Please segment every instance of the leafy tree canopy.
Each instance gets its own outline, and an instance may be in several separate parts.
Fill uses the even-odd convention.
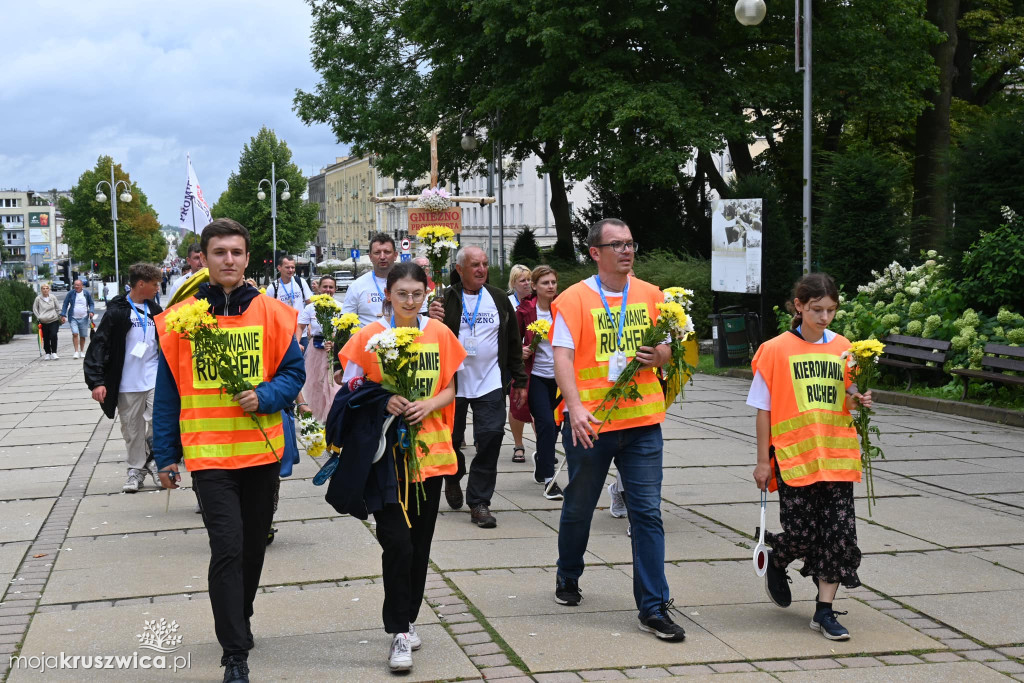
[[[138,262],[161,263],[167,255],[167,244],[161,233],[158,219],[144,192],[133,182],[119,164],[114,164],[115,181],[124,180],[129,184],[132,202],[122,203],[118,197],[110,197],[111,190],[104,185],[102,189],[108,200],[102,203],[96,201],[96,185],[103,180],[109,182],[112,157],[100,156],[95,167],[83,173],[71,191],[72,199],[59,198],[59,208],[65,219],[63,237],[76,259],[98,262],[100,272],[106,277],[115,273],[113,225],[110,202],[117,201],[118,220],[117,231],[120,272],[126,277],[130,265]]]
[[[238,169],[230,175],[227,188],[210,210],[214,218],[228,217],[238,221],[250,231],[251,239],[250,271],[264,271],[264,261],[269,265],[273,263],[273,227],[271,215],[271,191],[277,191],[277,248],[279,252],[293,254],[304,251],[307,243],[315,239],[319,225],[317,204],[305,203],[301,198],[307,189],[307,181],[299,169],[291,160],[292,154],[284,140],[279,140],[273,130],[264,127],[244,146],[240,156]],[[291,198],[281,201],[282,185],[272,190],[264,186],[266,200],[258,200],[257,187],[262,179],[270,179],[272,162],[275,166],[276,179],[287,181]]]

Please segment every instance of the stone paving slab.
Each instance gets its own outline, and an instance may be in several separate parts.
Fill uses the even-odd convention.
[[[706,531],[701,530],[693,532],[665,532],[665,561],[728,559],[747,557],[753,552]],[[620,536],[606,535],[593,536],[588,546],[589,551],[607,563],[623,563],[632,561],[632,553],[630,539],[624,532]]]
[[[558,533],[529,513],[514,511],[504,512],[500,517],[498,526],[492,529],[482,529],[471,523],[467,523],[466,513],[452,511],[439,514],[435,528],[434,543],[441,541],[474,540],[492,540],[496,538],[550,538]]]
[[[156,536],[136,535],[105,537],[97,540],[71,539],[65,543],[43,594],[42,603],[47,604],[118,599],[160,594],[198,593],[206,590],[209,553],[206,532],[188,533],[170,532]],[[260,585],[269,586],[298,581],[309,582],[380,575],[379,545],[362,523],[352,518],[341,518],[336,521],[280,525],[277,538],[267,553]],[[111,562],[112,557],[130,558],[130,562]]]
[[[436,541],[432,544],[431,559],[441,570],[546,566],[553,566],[557,559],[557,539],[555,535],[543,538],[521,538],[503,539],[499,537],[489,540]],[[585,556],[585,560],[588,564],[601,562],[596,556],[588,552]]]
[[[741,653],[741,659],[752,659],[816,657],[863,653],[884,653],[923,649],[945,649],[942,643],[927,637],[896,620],[853,599],[841,598],[834,603],[837,610],[850,612],[840,620],[851,632],[852,636],[849,641],[830,641],[808,627],[814,611],[814,602],[794,602],[789,609],[781,609],[767,602],[747,605],[720,605],[701,607],[695,617],[688,611],[689,618],[721,639],[732,648]]]
[[[1024,613],[1020,590],[977,593],[914,596],[901,599],[912,607],[973,637],[991,645],[1010,645],[1024,642]]]
[[[745,560],[706,562],[684,562],[666,566],[665,571],[676,604],[686,614],[690,614],[691,608],[702,611],[705,606],[743,604],[765,604],[768,600],[764,586],[764,579],[756,577],[751,560],[753,550],[747,550]],[[795,571],[789,571],[793,581],[791,588],[794,600],[813,600],[816,592],[811,579],[804,579]]]
[[[256,600],[252,627],[257,643],[249,658],[254,673],[261,680],[295,679],[297,671],[301,680],[337,680],[342,670],[347,680],[387,680],[391,675],[385,666],[389,640],[382,628],[365,629],[379,623],[383,591],[379,584],[260,595]],[[217,680],[221,676],[220,649],[215,640],[212,615],[208,599],[40,614],[34,620],[21,652],[26,655],[43,652],[130,654],[139,651],[136,636],[147,619],[175,620],[184,639],[179,654],[191,653],[192,669],[174,675],[174,680]],[[423,651],[431,654],[417,658],[412,680],[431,680],[478,675],[475,667],[441,626],[428,608],[421,609]],[[88,678],[89,672],[79,671],[62,679],[57,671],[52,678],[59,680],[110,680],[110,672],[98,672],[96,678]],[[167,680],[163,672],[148,679],[131,673],[131,680]],[[10,680],[33,680],[30,675],[18,672]]]
[[[885,526],[944,547],[997,545],[1015,543],[1024,543],[1024,525],[1020,518],[983,509],[976,506],[945,498],[924,497],[900,499],[897,505],[883,502],[873,508],[873,520]],[[858,516],[864,519],[865,510],[858,509]]]
[[[502,617],[540,615],[562,615],[589,612],[635,610],[631,578],[622,572],[608,567],[599,566],[586,569],[580,580],[580,585],[584,592],[584,600],[574,609],[554,602],[555,571],[523,574],[512,573],[482,574],[463,573],[452,576],[452,581],[481,612],[489,620]]]
[[[175,490],[169,495],[165,492],[148,487],[135,494],[90,495],[81,501],[69,531],[69,537],[94,536],[203,527],[202,517],[194,512],[196,499],[191,489]]]
[[[53,499],[36,499],[34,500],[25,500],[0,502],[0,542],[31,540],[36,537],[53,504]]]
[[[1016,570],[1018,572],[1024,573],[1024,546],[999,547],[981,548],[971,552],[981,559]]]
[[[849,669],[839,670],[791,671],[775,673],[776,678],[786,683],[887,683],[894,681],[909,683],[933,683],[937,681],[970,681],[974,683],[1006,683],[1007,678],[982,664],[975,662],[946,663]]]
[[[39,467],[11,470],[0,476],[0,499],[27,499],[47,497],[57,497],[62,492],[72,468],[68,466],[57,466],[55,467]]]
[[[948,593],[971,593],[1003,589],[1015,589],[1024,591],[1024,574],[992,564],[977,555],[947,551],[915,553],[882,554],[862,564],[859,575],[863,583],[890,596],[929,595]]]
[[[1006,472],[994,473],[959,474],[955,477],[941,476],[927,476],[917,477],[918,481],[972,495],[986,494],[1015,493],[1024,492],[1024,473],[1014,473]]]
[[[511,646],[533,672],[606,668],[657,666],[743,659],[739,653],[687,618],[676,619],[686,629],[687,639],[681,643],[670,643],[658,640],[649,634],[639,631],[636,610],[591,612],[574,612],[570,613],[496,618],[489,621],[502,638]]]
[[[13,430],[0,440],[0,446],[23,446],[49,444],[64,441],[87,441],[92,435],[95,425],[74,425],[76,426],[20,428]]]
[[[98,403],[92,403],[95,407],[91,410],[77,410],[64,413],[33,413],[25,417],[19,424],[19,428],[40,427],[76,426],[88,426],[90,430],[95,427],[98,419],[104,415]]]
[[[74,465],[88,441],[86,440],[72,442],[21,447],[0,447],[0,470],[22,469],[28,467],[38,467]]]

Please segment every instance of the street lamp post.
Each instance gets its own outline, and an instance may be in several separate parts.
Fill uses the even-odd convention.
[[[289,185],[286,179],[276,179],[276,174],[275,163],[272,161],[271,174],[271,180],[261,179],[258,184],[257,189],[257,196],[258,200],[262,201],[267,197],[262,188],[263,184],[266,183],[271,192],[271,203],[273,254],[274,267],[277,267],[276,228],[277,206],[277,193],[276,188],[279,183],[283,183],[283,190],[281,194],[281,200],[286,201],[290,198]]]
[[[132,201],[129,184],[124,180],[115,180],[113,163],[111,163],[111,176],[110,181],[99,181],[96,186],[96,201],[100,203],[107,201],[107,197],[100,189],[105,184],[111,195],[111,213],[113,224],[115,271],[115,278],[120,288],[117,224],[118,217],[117,204],[118,199],[126,204]],[[123,191],[118,197],[117,192],[119,187],[123,187]]]
[[[811,233],[812,227],[811,198],[812,98],[812,25],[811,0],[802,0],[803,10],[803,23],[802,30],[803,38],[802,61],[801,52],[800,0],[795,0],[795,71],[803,73],[803,246],[803,270],[805,274],[811,272]],[[735,7],[735,13],[738,21],[744,25],[757,25],[765,18],[766,10],[763,0],[738,0]]]

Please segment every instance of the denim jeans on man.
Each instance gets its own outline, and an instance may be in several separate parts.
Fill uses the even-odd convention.
[[[634,595],[641,619],[649,615],[669,600],[669,588],[664,570],[665,542],[660,506],[662,477],[663,443],[660,425],[638,427],[602,433],[592,449],[585,449],[580,445],[573,446],[570,422],[566,419],[563,425],[563,442],[569,473],[569,483],[565,488],[558,537],[558,573],[565,577],[578,579],[584,571],[584,555],[589,539],[592,516],[605,485],[610,465],[614,460],[625,489],[625,499],[632,531],[633,583]]]

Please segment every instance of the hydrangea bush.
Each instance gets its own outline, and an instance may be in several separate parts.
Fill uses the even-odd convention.
[[[1000,308],[994,317],[965,306],[965,300],[949,277],[947,264],[934,250],[922,254],[923,262],[908,269],[895,261],[882,271],[872,271],[874,281],[859,287],[855,296],[849,298],[841,292],[840,305],[831,329],[854,341],[873,338],[881,339],[890,334],[898,334],[950,341],[951,347],[944,369],[965,368],[979,369],[984,347],[988,342],[1012,346],[1024,345],[1024,316],[1007,308]],[[791,316],[776,307],[781,332],[789,328]]]

